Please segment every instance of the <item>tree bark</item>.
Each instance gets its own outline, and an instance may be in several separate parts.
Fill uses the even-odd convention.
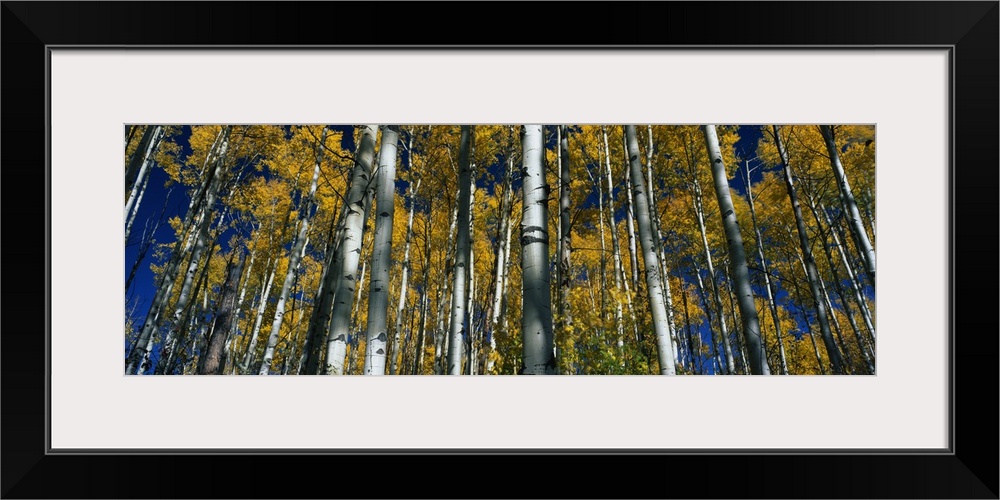
[[[466,319],[468,303],[468,269],[471,244],[470,237],[470,208],[471,186],[473,182],[469,152],[472,135],[472,126],[462,125],[459,153],[459,192],[457,202],[458,206],[456,255],[453,282],[453,293],[449,347],[448,352],[448,375],[458,375],[462,374],[463,336],[466,330]]]
[[[215,324],[212,335],[209,339],[204,361],[200,363],[199,374],[204,375],[220,375],[224,366],[222,356],[228,334],[231,330],[235,315],[233,313],[236,306],[236,292],[241,274],[247,258],[245,252],[240,258],[239,263],[234,266],[231,257],[226,280],[223,285],[219,300],[220,305],[214,320]]]
[[[522,259],[522,326],[523,356],[520,374],[535,375],[557,374],[557,367],[553,351],[552,319],[548,251],[549,245],[548,228],[548,189],[543,164],[544,146],[542,136],[542,125],[524,125],[521,133],[523,157],[522,171],[523,215],[521,231]]]
[[[362,129],[361,137],[356,154],[350,189],[346,199],[347,203],[343,238],[336,256],[335,268],[341,272],[338,277],[327,343],[327,353],[324,374],[340,375],[344,373],[344,360],[346,352],[351,309],[354,298],[355,278],[360,257],[364,223],[367,215],[366,209],[369,184],[372,180],[372,166],[377,125],[365,125]]]
[[[659,360],[661,375],[672,375],[676,373],[662,283],[661,268],[651,225],[650,207],[643,176],[635,127],[634,125],[624,125],[626,139],[627,151],[631,175],[631,182],[636,219],[639,227],[639,237],[642,249],[648,297]]]
[[[769,375],[770,371],[766,362],[766,356],[760,332],[759,320],[750,284],[744,248],[732,201],[725,169],[714,125],[705,125],[703,129],[720,210],[729,248],[731,271],[735,284],[743,329],[743,337],[748,353],[751,373],[755,375]]]
[[[382,139],[376,185],[376,206],[377,214],[372,255],[372,267],[370,279],[366,337],[366,353],[364,369],[364,375],[384,375],[386,366],[388,293],[395,201],[395,183],[397,152],[398,130],[397,126],[383,126],[382,131]],[[406,297],[406,264],[404,260],[403,280],[400,297]],[[396,334],[398,347],[398,328]]]
[[[832,126],[828,125],[820,125],[820,130],[824,140],[830,160],[841,195],[841,201],[848,216],[849,226],[857,248],[866,266],[866,271],[874,285],[875,277],[876,268],[874,251],[866,231],[847,177],[839,157],[839,153],[834,138]]]

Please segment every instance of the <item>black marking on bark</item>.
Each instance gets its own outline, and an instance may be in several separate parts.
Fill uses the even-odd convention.
[[[549,241],[547,236],[541,238],[537,237],[522,236],[521,241],[521,245],[524,246],[534,243],[544,243],[547,245]]]
[[[374,289],[373,287],[373,292],[379,292],[383,289],[380,287],[375,287]]]
[[[381,218],[382,217],[387,217],[389,216],[388,212],[383,211],[383,212],[380,213]]]
[[[456,267],[463,268],[465,267],[465,263],[463,262],[459,262],[456,266]]]
[[[629,157],[629,161],[632,162],[638,159],[637,155],[632,155]]]
[[[729,215],[734,213],[734,211],[732,210],[728,210],[723,214],[723,218],[725,218],[729,216]]]
[[[341,334],[334,338],[334,341],[341,341],[341,342],[345,341],[345,336],[342,334]]]
[[[376,354],[380,355],[384,355],[385,353],[385,351],[381,348],[376,351]]]
[[[719,164],[723,163],[721,158],[717,158],[712,162],[715,163],[719,163]]]
[[[348,280],[353,281],[354,280],[354,276],[351,274],[347,275],[346,274],[345,279]]]
[[[385,333],[386,332],[381,332],[375,339],[381,342],[385,342],[387,341],[387,337]]]

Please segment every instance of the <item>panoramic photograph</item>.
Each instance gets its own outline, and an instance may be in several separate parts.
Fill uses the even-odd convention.
[[[872,375],[876,374],[875,241],[875,126],[870,124],[686,125],[659,124],[299,125],[220,124],[184,125],[133,124],[124,126],[124,375]]]

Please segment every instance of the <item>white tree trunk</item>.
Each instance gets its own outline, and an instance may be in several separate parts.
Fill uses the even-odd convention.
[[[369,294],[366,339],[366,352],[364,370],[364,375],[381,375],[385,373],[387,341],[387,320],[389,276],[393,232],[395,184],[398,133],[396,126],[383,126],[382,131],[379,164],[376,180],[376,217]],[[405,299],[405,280],[408,255],[404,259],[403,283],[400,296]],[[396,349],[398,350],[398,328],[397,335]]]
[[[642,247],[648,298],[656,340],[661,375],[675,375],[676,370],[662,282],[661,270],[654,240],[654,235],[650,221],[650,205],[644,184],[635,127],[634,125],[624,125],[632,183],[634,206],[639,229],[639,237]]]
[[[394,349],[398,349],[400,338],[400,332],[402,329],[402,320],[408,289],[408,277],[410,269],[410,249],[413,232],[413,223],[415,208],[415,199],[422,179],[418,179],[414,185],[411,175],[410,193],[409,197],[410,203],[405,241],[400,289],[396,311],[396,319],[394,331]],[[394,352],[392,362],[390,366],[390,374],[394,374],[398,373],[398,357],[403,354]]]
[[[557,365],[553,353],[552,317],[548,255],[549,241],[548,232],[548,187],[543,166],[544,145],[542,135],[542,125],[524,125],[522,131],[523,171],[523,213],[521,237],[522,252],[522,328],[523,354],[521,374],[536,375],[557,374]]]
[[[735,364],[729,340],[729,334],[724,315],[723,305],[715,272],[713,260],[707,237],[701,188],[697,177],[697,173],[693,173],[693,184],[695,195],[695,209],[706,259],[709,276],[713,291],[714,304],[716,308],[725,359],[726,373],[733,373],[735,369]]]
[[[743,338],[748,352],[751,373],[755,375],[770,375],[759,324],[759,320],[750,284],[745,252],[730,193],[725,167],[722,160],[718,139],[714,125],[707,125],[703,128],[721,214],[729,248],[731,271],[734,281],[743,327]]]
[[[127,219],[125,229],[124,239],[127,246],[130,236],[131,230],[137,217],[139,207],[147,187],[149,181],[150,175],[145,175],[142,180],[141,186],[137,186],[138,192],[134,202],[135,204],[135,208],[129,215],[129,207],[126,208]]]
[[[453,287],[450,335],[448,353],[448,375],[458,375],[462,374],[463,340],[468,303],[468,268],[471,243],[470,238],[470,206],[472,175],[469,153],[472,131],[470,126],[462,126],[459,154],[459,183],[457,230],[457,240]]]
[[[377,125],[364,125],[362,132],[356,155],[350,190],[346,199],[347,204],[343,239],[336,257],[338,261],[334,268],[341,270],[338,276],[331,321],[327,342],[327,354],[324,373],[339,375],[344,373],[344,364],[352,304],[354,299],[355,281],[361,249],[369,184],[372,180],[372,166]]]
[[[610,159],[611,155],[608,143],[608,136],[606,127],[601,126],[605,156],[605,162],[607,178],[608,200],[608,209],[609,229],[611,233],[615,280],[615,288],[618,293],[615,300],[616,304],[616,315],[617,337],[616,342],[620,356],[624,347],[624,326],[622,304],[620,297],[624,278],[619,239],[614,217],[614,187]],[[625,297],[631,297],[626,281],[625,286]]]
[[[241,369],[244,374],[250,370],[256,355],[256,348],[263,319],[268,303],[270,294],[278,266],[277,259],[275,258],[261,296],[257,311],[253,328],[249,338],[249,343],[244,358]]]
[[[138,207],[141,200],[141,194],[144,192],[151,168],[153,154],[157,148],[164,132],[162,127],[156,126],[153,132],[153,136],[142,155],[141,166],[139,169],[136,180],[130,190],[125,207],[125,221],[130,220],[134,214],[138,212]],[[132,224],[127,224],[125,235],[126,242]]]
[[[834,139],[832,125],[819,125],[822,134],[841,195],[841,200],[850,223],[849,225],[857,247],[867,268],[867,272],[874,285],[876,268],[874,250],[869,239],[844,169],[841,163],[837,146]]]

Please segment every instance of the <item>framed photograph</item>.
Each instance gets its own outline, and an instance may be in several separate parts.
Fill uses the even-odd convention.
[[[385,471],[374,487],[355,472],[325,496],[884,497],[998,498],[996,416],[997,323],[987,304],[995,303],[998,136],[998,2],[798,3],[470,4],[491,11],[488,21],[413,23],[417,19],[452,19],[449,5],[384,4],[3,2],[3,162],[8,179],[8,269],[44,269],[44,279],[13,277],[3,344],[3,497],[300,497],[313,490],[303,471]],[[462,292],[517,300],[511,311],[481,297],[479,332],[451,324],[452,351],[436,329],[415,328],[448,291],[418,274],[450,268],[457,296],[472,247],[477,263],[518,258],[510,291],[481,267]],[[618,265],[624,281],[635,275],[636,295],[614,291],[604,254],[586,245],[608,210],[611,224],[634,217],[638,259]],[[354,290],[364,291],[367,325],[330,326],[351,303],[320,306],[324,288]],[[531,243],[550,241],[538,258],[559,274],[562,236],[576,239],[577,276],[528,274]],[[384,279],[394,288],[401,273],[373,255],[391,246],[394,260],[414,240],[410,294],[376,295]],[[357,213],[358,258],[324,247],[324,235],[351,234],[351,213]],[[521,303],[532,281],[577,282],[579,297],[546,293]],[[682,247],[658,247],[650,233],[667,226],[692,233]],[[653,311],[615,322],[612,303],[625,295]],[[481,234],[504,227],[504,206],[519,226],[512,244]],[[586,192],[576,212],[563,209],[557,184]],[[548,215],[529,211],[529,193],[547,193]],[[566,461],[578,479],[547,475],[553,461]],[[613,202],[631,195],[624,216],[604,206],[604,188]],[[375,372],[405,377],[274,376]],[[550,170],[549,190],[529,184],[535,170]],[[561,27],[560,8],[592,23]],[[574,230],[531,225],[563,215]],[[352,189],[374,176],[396,189]],[[611,324],[625,340],[591,334]],[[524,316],[542,326],[529,343]],[[259,210],[265,197],[288,216]],[[122,218],[123,150],[127,215]],[[582,159],[570,183],[568,159]],[[224,189],[226,210],[211,212]],[[194,194],[169,194],[173,183]],[[664,316],[682,310],[696,319]]]

